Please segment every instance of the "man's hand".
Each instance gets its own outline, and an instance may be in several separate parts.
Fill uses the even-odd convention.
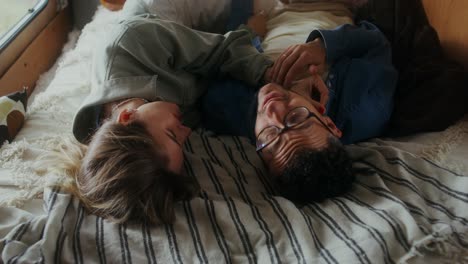
[[[247,22],[247,26],[253,30],[259,37],[263,39],[265,36],[267,32],[266,21],[267,23],[267,18],[264,12],[262,10],[261,12],[257,14],[250,17]]]
[[[311,74],[322,74],[325,68],[325,60],[326,52],[321,39],[314,39],[316,40],[303,44],[293,45],[287,48],[278,58],[273,65],[272,74],[272,81],[282,85],[286,88],[290,87],[293,81],[304,77]]]

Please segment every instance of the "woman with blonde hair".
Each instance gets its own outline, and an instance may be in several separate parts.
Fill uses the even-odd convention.
[[[252,32],[247,29],[230,32],[224,35],[214,34],[197,31],[171,21],[159,19],[157,15],[143,14],[126,18],[113,28],[98,46],[94,60],[93,69],[92,90],[78,110],[73,120],[73,134],[78,141],[86,145],[81,165],[66,187],[80,199],[89,212],[118,222],[135,221],[145,221],[153,224],[168,223],[174,220],[174,202],[193,197],[198,189],[196,180],[181,174],[184,157],[182,147],[192,128],[196,127],[200,118],[195,104],[206,89],[203,81],[210,76],[230,76],[243,80],[252,85],[257,85],[265,81],[266,71],[273,63],[251,45]]]

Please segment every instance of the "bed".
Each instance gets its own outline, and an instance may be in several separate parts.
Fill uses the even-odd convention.
[[[468,115],[442,132],[424,133],[398,138],[379,138],[347,146],[356,167],[367,168],[367,173],[359,174],[351,192],[343,196],[316,203],[298,206],[277,194],[260,159],[245,137],[217,136],[203,129],[196,130],[184,146],[185,155],[184,172],[197,178],[203,191],[192,200],[178,203],[176,207],[176,220],[173,224],[154,227],[143,224],[116,224],[87,213],[81,204],[69,194],[53,186],[64,176],[39,170],[38,157],[47,151],[56,149],[71,138],[71,123],[74,112],[89,91],[91,60],[95,41],[106,27],[117,20],[119,14],[99,7],[92,21],[81,31],[72,31],[63,53],[52,69],[43,75],[29,100],[26,123],[13,142],[0,148],[0,250],[2,263],[276,263],[468,263]]]

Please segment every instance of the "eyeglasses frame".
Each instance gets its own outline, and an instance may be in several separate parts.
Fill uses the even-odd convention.
[[[323,126],[326,127],[329,132],[333,134],[332,130],[320,119],[318,115],[310,111],[307,107],[303,106],[299,106],[292,109],[286,114],[282,123],[284,127],[282,128],[279,127],[275,125],[271,125],[266,127],[260,131],[260,132],[256,138],[256,152],[260,152],[274,141],[282,134],[291,129],[293,129],[298,126],[302,124],[312,117],[316,117]],[[291,126],[287,126],[286,124],[286,120],[289,115],[294,111],[297,109],[302,109],[302,108],[308,111],[308,114],[306,118],[302,121],[298,123]],[[271,127],[275,127],[280,130],[279,131],[275,137],[268,142],[262,146],[258,147],[258,142],[259,136],[267,129]]]

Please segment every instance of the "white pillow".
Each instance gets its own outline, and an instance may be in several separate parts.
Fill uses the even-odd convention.
[[[286,10],[278,13],[268,19],[267,24],[267,33],[262,43],[262,47],[266,55],[274,60],[288,47],[295,44],[305,43],[306,39],[313,30],[320,29],[333,29],[342,24],[353,24],[352,16],[336,14],[335,9],[323,8],[314,11],[302,12],[292,11]]]

